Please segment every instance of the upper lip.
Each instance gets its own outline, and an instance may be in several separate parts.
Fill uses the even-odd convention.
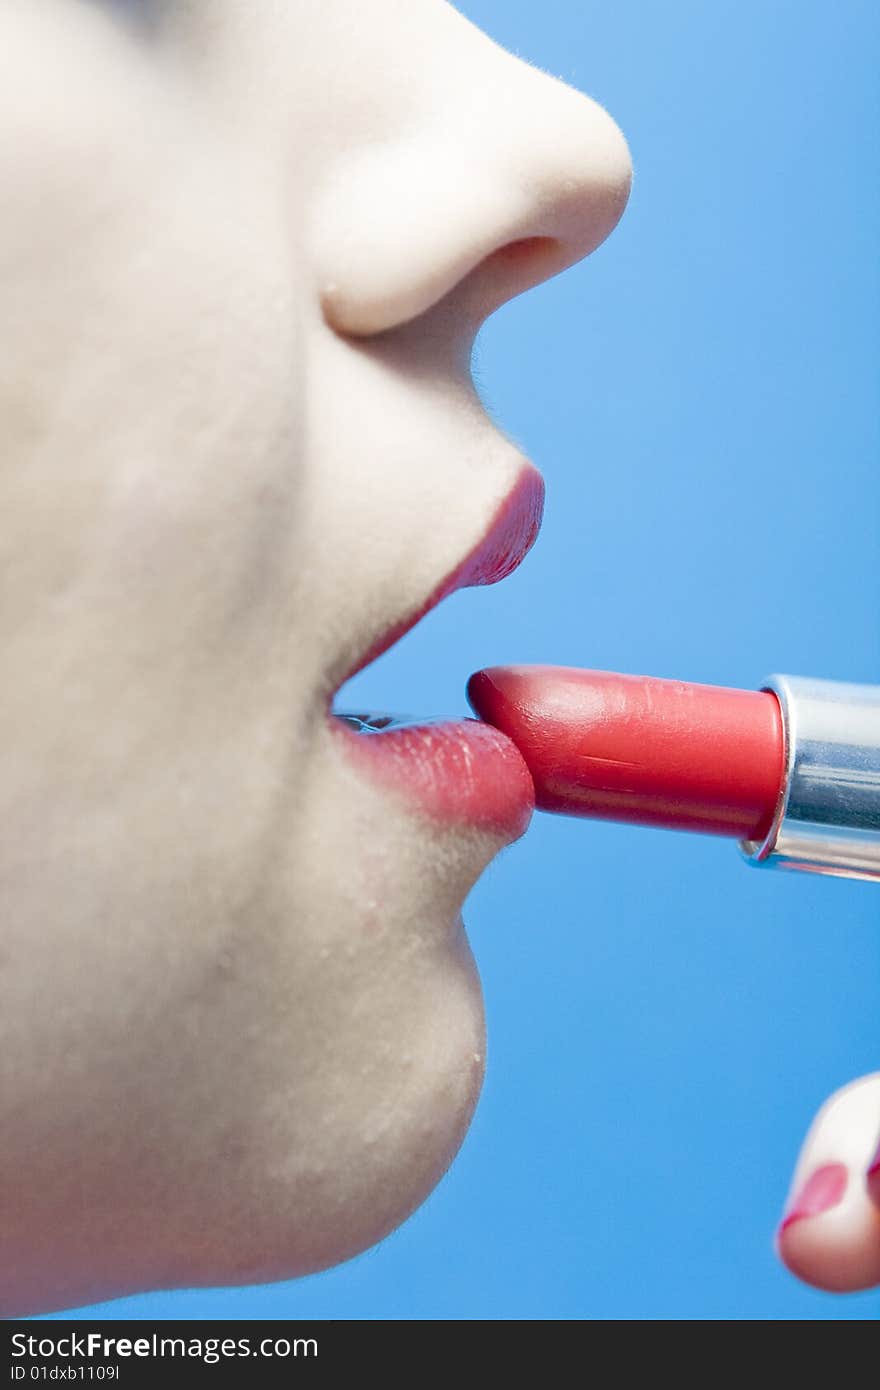
[[[537,537],[541,524],[544,500],[544,483],[541,475],[531,463],[524,461],[513,486],[497,508],[480,540],[418,607],[396,622],[380,636],[344,677],[348,680],[379,657],[406,634],[430,611],[452,593],[461,588],[496,583],[511,574],[523,560]]]

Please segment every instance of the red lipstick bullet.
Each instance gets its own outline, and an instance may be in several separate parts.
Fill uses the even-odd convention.
[[[880,879],[880,687],[781,676],[772,678],[761,691],[747,691],[655,678],[549,666],[490,667],[471,676],[467,695],[476,713],[508,735],[518,747],[534,780],[538,808],[558,813],[734,836],[751,862],[848,877]]]

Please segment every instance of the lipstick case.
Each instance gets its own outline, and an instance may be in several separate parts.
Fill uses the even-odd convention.
[[[833,876],[880,881],[880,687],[776,674],[762,687],[776,694],[781,709],[785,741],[786,775],[773,822],[763,841],[740,841],[740,847],[752,865],[782,867]]]

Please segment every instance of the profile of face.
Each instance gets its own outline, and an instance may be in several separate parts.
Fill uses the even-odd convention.
[[[482,320],[502,302],[587,254],[613,229],[629,195],[630,157],[618,127],[596,103],[500,49],[443,0],[2,0],[0,7],[0,283],[5,345],[1,366],[0,711],[3,924],[0,942],[0,1309],[7,1317],[149,1289],[283,1279],[345,1260],[395,1228],[437,1184],[464,1136],[482,1081],[485,1030],[479,984],[459,916],[465,895],[493,855],[526,827],[531,787],[513,746],[478,725],[360,736],[329,713],[339,685],[453,586],[503,577],[532,540],[541,503],[538,476],[483,412],[469,373],[470,348]]]

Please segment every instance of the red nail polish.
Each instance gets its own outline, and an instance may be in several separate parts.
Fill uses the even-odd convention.
[[[880,1144],[867,1171],[866,1179],[870,1195],[874,1201],[880,1203]]]
[[[813,1172],[798,1192],[785,1214],[779,1229],[780,1234],[796,1222],[826,1212],[839,1204],[845,1193],[848,1180],[848,1171],[845,1165],[837,1162],[821,1166]]]

